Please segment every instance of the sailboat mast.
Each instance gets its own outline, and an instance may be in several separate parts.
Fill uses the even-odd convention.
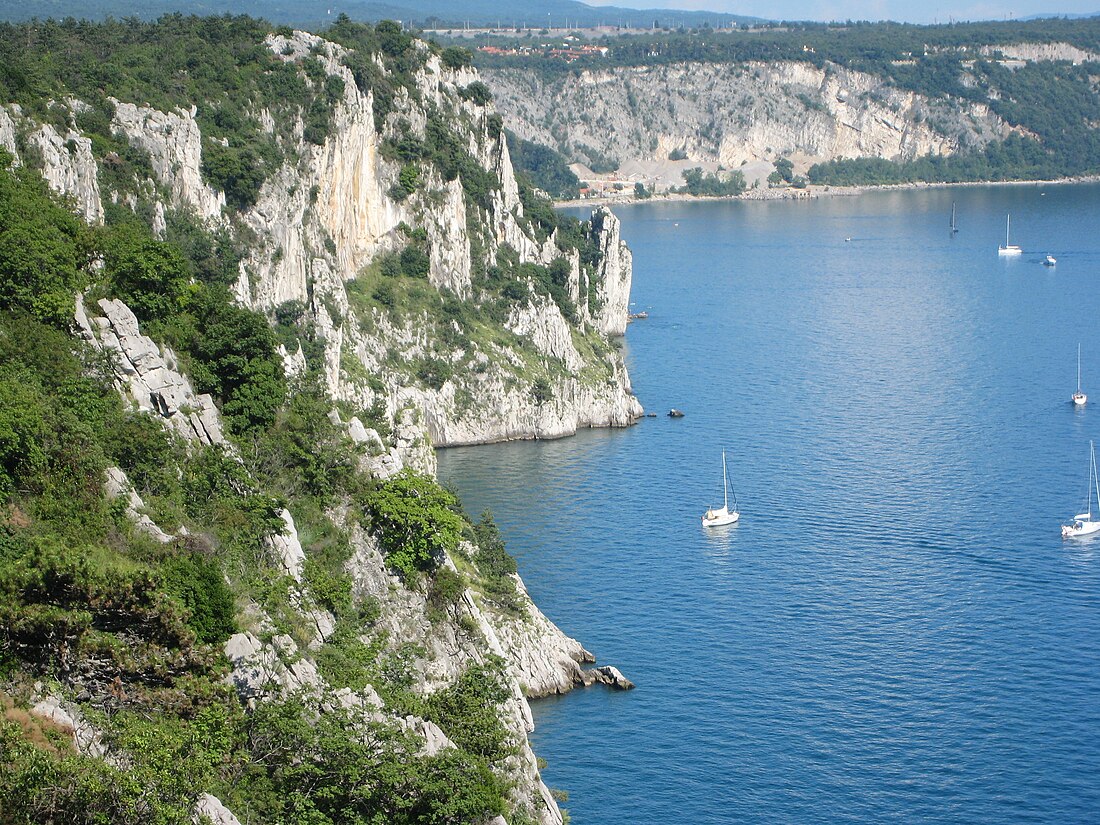
[[[1100,510],[1100,482],[1097,481],[1097,452],[1091,441],[1089,441],[1089,451],[1092,455],[1092,476],[1089,480],[1092,484],[1093,489],[1096,489],[1097,495],[1097,509]],[[1089,520],[1092,521],[1092,496],[1089,496]]]
[[[723,467],[723,484],[724,506],[728,511],[728,487],[725,452],[723,451],[722,455]]]
[[[1010,244],[1010,214],[1006,214],[1006,249]]]
[[[1081,391],[1080,368],[1080,362],[1081,346],[1080,342],[1078,348],[1077,371],[1077,391],[1079,395]]]

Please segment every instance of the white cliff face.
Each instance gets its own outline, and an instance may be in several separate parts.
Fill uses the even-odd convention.
[[[225,203],[225,196],[205,183],[202,177],[201,133],[195,118],[195,108],[166,112],[111,99],[116,108],[113,125],[124,133],[130,143],[148,151],[158,183],[170,187],[174,205],[191,207],[201,217],[209,221],[219,218]]]
[[[29,144],[37,148],[43,160],[43,176],[52,189],[62,195],[72,198],[81,217],[90,224],[103,224],[103,210],[98,182],[98,168],[92,153],[90,140],[77,132],[71,131],[63,136],[57,133],[52,126],[46,124],[29,135]]]
[[[553,146],[592,146],[620,161],[665,161],[672,150],[683,150],[691,162],[714,162],[735,169],[745,162],[800,156],[806,164],[843,157],[871,156],[906,161],[928,153],[950,155],[965,146],[977,146],[1007,135],[1010,129],[984,105],[932,100],[885,85],[880,78],[832,65],[822,68],[799,62],[728,64],[691,63],[582,72],[579,76],[568,74],[545,81],[533,72],[513,69],[496,69],[483,72],[501,111],[519,136]]]
[[[593,212],[593,225],[599,227],[597,235],[600,252],[600,260],[597,272],[597,292],[598,308],[596,320],[597,329],[605,335],[621,336],[625,334],[629,311],[629,301],[632,276],[632,254],[620,235],[620,222],[609,209],[601,208]]]
[[[91,150],[91,140],[71,128],[63,136],[50,124],[40,125],[25,119],[17,104],[0,108],[0,147],[11,154],[17,163],[21,162],[16,135],[18,127],[27,130],[26,146],[39,155],[42,176],[53,191],[72,200],[79,215],[89,224],[98,225],[103,223],[103,209],[98,181],[98,168]]]
[[[91,345],[111,355],[117,386],[141,411],[156,414],[184,438],[206,444],[226,445],[219,413],[210,394],[196,394],[189,379],[178,371],[174,354],[167,348],[162,349],[151,339],[141,334],[138,322],[132,311],[122,301],[101,299],[96,308],[102,314],[90,313],[85,307],[82,297],[78,297],[75,318],[82,335]]]
[[[999,52],[1006,58],[1032,62],[1049,61],[1067,61],[1076,65],[1087,62],[1100,62],[1100,57],[1097,53],[1084,50],[1064,42],[1055,43],[1019,43],[994,46],[985,46],[980,49],[980,53],[987,57],[992,56]]]

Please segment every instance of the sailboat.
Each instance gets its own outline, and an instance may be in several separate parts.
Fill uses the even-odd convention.
[[[1078,350],[1077,373],[1077,391],[1071,396],[1074,405],[1081,406],[1085,405],[1087,401],[1087,395],[1081,391],[1080,366],[1080,360],[1081,346],[1079,342]]]
[[[1006,244],[998,247],[998,254],[1001,256],[1009,256],[1020,255],[1023,251],[1021,247],[1010,243],[1010,215],[1006,215]]]
[[[950,230],[952,234],[956,234],[958,231],[956,224],[956,206],[954,201],[952,207],[950,225]]]
[[[1087,535],[1100,530],[1100,520],[1094,520],[1091,508],[1093,493],[1095,489],[1098,505],[1098,517],[1100,517],[1100,485],[1097,481],[1097,470],[1094,443],[1090,440],[1090,469],[1088,499],[1088,508],[1086,513],[1075,515],[1072,525],[1062,525],[1062,538],[1069,538]]]
[[[723,485],[724,505],[720,508],[711,508],[704,513],[701,520],[704,527],[715,527],[734,523],[738,521],[739,517],[736,500],[736,495],[734,495],[734,510],[729,510],[729,487],[725,451],[722,452],[723,475]]]

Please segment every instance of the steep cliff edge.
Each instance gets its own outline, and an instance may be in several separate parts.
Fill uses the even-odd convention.
[[[494,92],[498,108],[521,137],[555,147],[572,159],[588,163],[609,157],[619,162],[659,163],[680,152],[689,167],[702,161],[736,169],[749,162],[793,158],[800,173],[813,163],[837,158],[872,157],[907,161],[927,154],[947,155],[1005,137],[1011,129],[984,104],[929,98],[888,85],[882,78],[828,63],[822,68],[807,62],[685,63],[545,75],[517,68],[484,69],[485,79]]]
[[[246,110],[210,115],[211,101],[157,107],[108,88],[89,104],[72,97],[0,106],[0,212],[36,202],[52,224],[0,225],[0,416],[19,438],[4,442],[0,480],[0,584],[6,597],[0,657],[19,677],[0,684],[44,718],[92,719],[103,747],[75,740],[69,770],[103,778],[95,797],[110,821],[179,820],[199,814],[325,818],[334,800],[388,821],[563,822],[528,742],[531,698],[602,680],[621,688],[630,684],[580,667],[593,658],[532,604],[490,521],[472,524],[434,479],[434,445],[566,435],[583,426],[627,426],[641,413],[613,338],[625,330],[632,262],[613,213],[599,209],[587,223],[560,217],[514,178],[501,126],[466,55],[441,53],[393,28],[343,27],[385,46],[364,52],[302,32],[269,32],[252,44],[239,36],[253,24],[229,19],[164,23],[228,32],[248,60],[309,104],[279,108],[275,97],[250,96]],[[64,270],[59,276],[10,252],[42,229],[44,259]],[[30,782],[44,756],[21,742],[18,787]],[[27,170],[35,170],[85,223],[48,200]],[[22,412],[51,406],[46,424]]]

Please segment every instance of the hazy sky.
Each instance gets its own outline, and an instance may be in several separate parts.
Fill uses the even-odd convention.
[[[720,11],[776,19],[807,20],[891,20],[920,23],[947,22],[951,20],[986,20],[1028,16],[1041,13],[1087,13],[1100,12],[1100,0],[652,0],[582,0],[589,5],[613,5],[636,8],[654,7]]]

